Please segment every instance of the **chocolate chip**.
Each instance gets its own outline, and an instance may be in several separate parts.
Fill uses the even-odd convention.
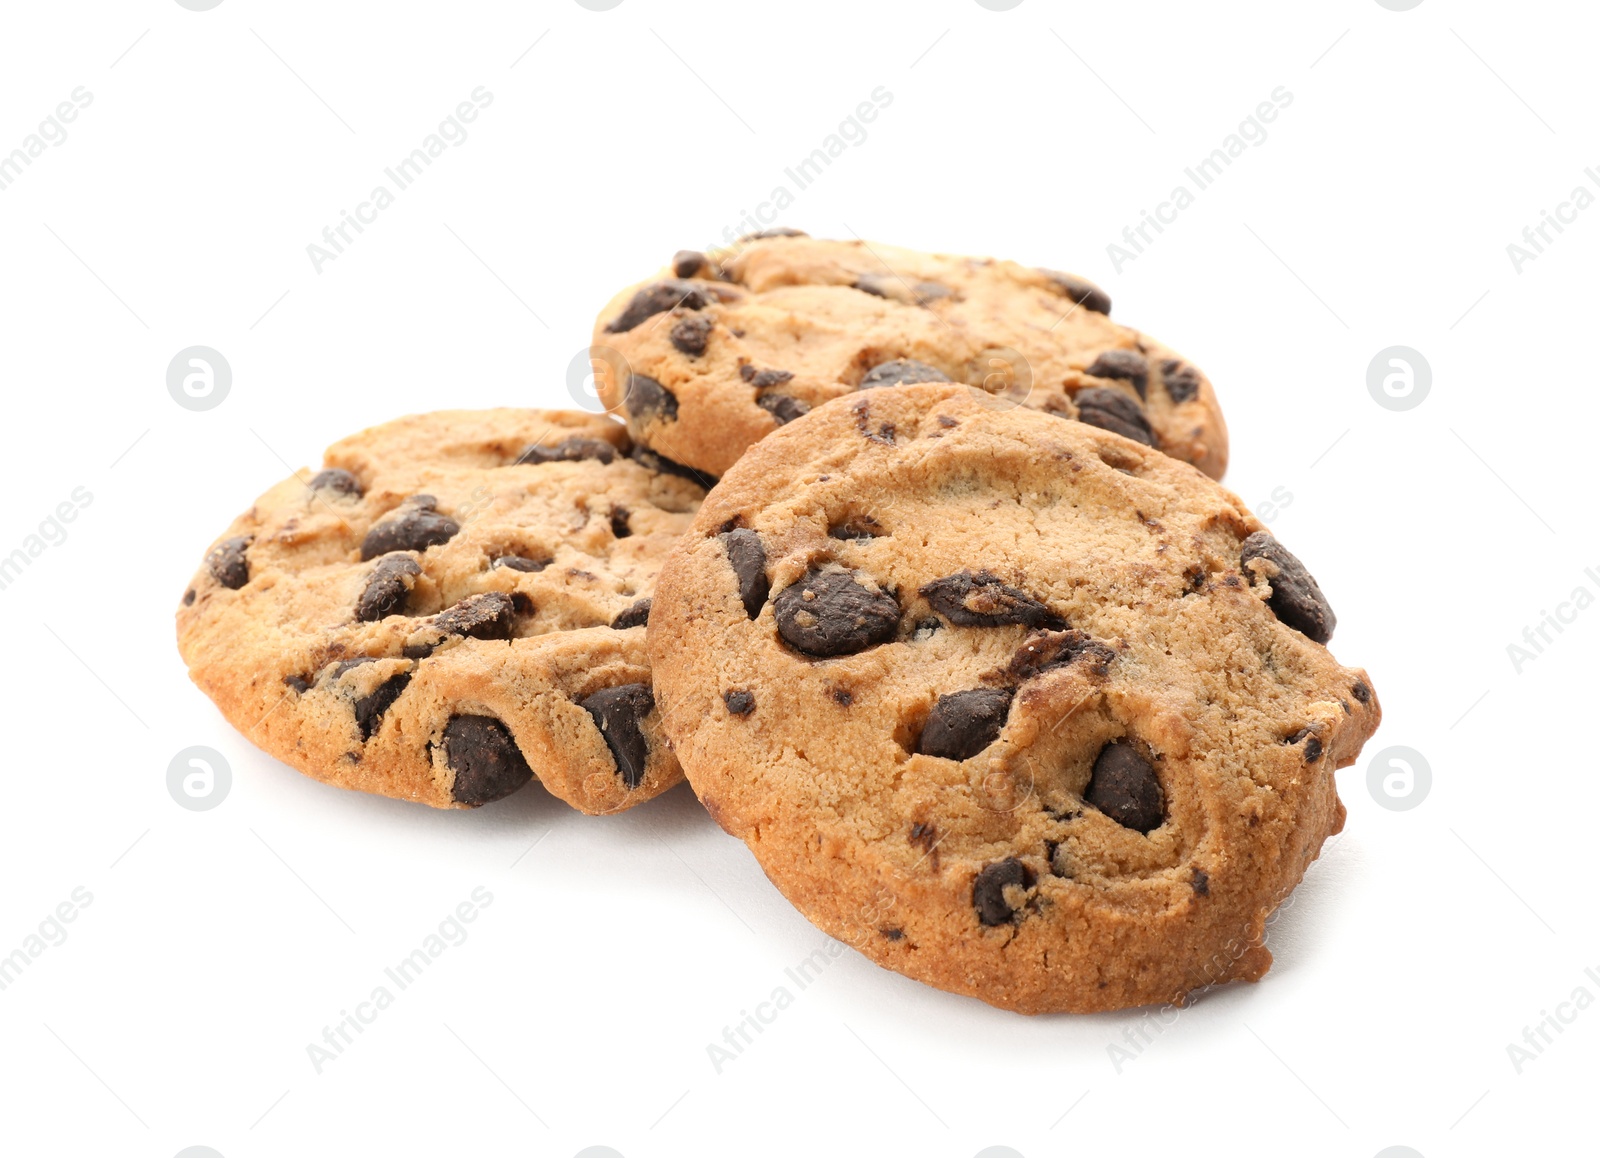
[[[785,384],[791,380],[794,376],[792,372],[777,369],[757,369],[752,365],[747,363],[740,367],[740,374],[742,379],[759,389]]]
[[[857,277],[852,286],[855,290],[874,296],[887,299],[891,297],[889,287],[891,283],[890,278],[877,274],[864,274]]]
[[[247,550],[252,538],[240,536],[228,538],[214,546],[206,557],[205,566],[214,580],[227,589],[240,589],[249,581]]]
[[[676,421],[678,412],[678,400],[673,393],[653,378],[640,374],[629,374],[624,400],[625,407],[630,417],[637,421]]]
[[[195,601],[197,593],[195,589],[191,587],[185,591],[182,600],[182,605],[186,607],[191,606]]]
[[[648,449],[636,447],[630,456],[637,462],[650,470],[679,477],[695,483],[704,489],[709,490],[718,482],[717,477],[682,464]]]
[[[682,353],[692,356],[702,355],[707,348],[709,337],[714,328],[714,321],[710,316],[694,313],[676,321],[669,331],[669,339],[674,347]]]
[[[930,302],[953,296],[954,292],[951,288],[937,282],[924,280],[914,283],[912,289],[917,305],[926,305]]]
[[[539,560],[513,555],[496,557],[491,564],[491,569],[504,568],[526,573],[534,573],[544,570],[553,560],[548,558]]]
[[[675,277],[682,279],[694,277],[709,268],[709,262],[704,252],[689,250],[680,250],[674,255],[672,266]]]
[[[1209,896],[1209,876],[1206,871],[1196,866],[1192,866],[1190,884],[1194,893],[1199,896]]]
[[[1253,585],[1262,579],[1272,586],[1268,604],[1281,622],[1303,633],[1315,642],[1327,644],[1336,627],[1335,614],[1315,580],[1298,559],[1266,531],[1256,531],[1242,542],[1241,567]],[[1258,560],[1264,561],[1265,567],[1251,566]]]
[[[469,596],[437,615],[433,621],[434,626],[451,635],[484,640],[504,640],[512,638],[515,612],[512,596],[501,592],[488,592]]]
[[[754,710],[755,701],[752,693],[747,690],[737,689],[724,692],[722,697],[728,711],[732,714],[738,716],[745,716]]]
[[[1032,678],[1048,670],[1082,660],[1095,675],[1104,675],[1111,661],[1117,657],[1114,649],[1080,631],[1071,629],[1058,632],[1045,632],[1031,636],[1019,647],[1009,663],[1008,672],[1018,681]]]
[[[623,311],[605,327],[608,333],[617,333],[629,331],[652,316],[680,307],[692,310],[701,310],[715,299],[694,282],[680,279],[669,279],[646,286],[637,292]]]
[[[354,701],[354,715],[362,740],[367,741],[380,725],[383,714],[393,704],[412,679],[412,672],[402,672],[383,682],[369,694]]]
[[[736,240],[735,245],[763,239],[798,237],[802,238],[810,236],[803,231],[784,227],[776,227],[744,235]]]
[[[897,928],[885,928],[878,930],[883,937],[892,942],[899,942],[904,936],[904,930]]]
[[[357,620],[364,622],[374,622],[403,611],[410,593],[423,570],[415,559],[403,552],[381,557],[369,574],[356,608]]]
[[[939,696],[922,732],[916,750],[921,754],[953,760],[967,760],[992,744],[1005,724],[1014,692],[1007,688],[978,688]]]
[[[1136,401],[1118,390],[1102,387],[1086,387],[1072,397],[1079,409],[1080,421],[1121,435],[1148,446],[1155,446],[1154,434],[1142,409]]]
[[[854,701],[853,692],[846,688],[834,686],[829,692],[830,698],[841,707],[850,707]]]
[[[601,439],[572,436],[552,445],[533,444],[524,449],[515,461],[517,465],[537,465],[554,462],[570,462],[590,460],[608,464],[614,461],[617,451],[615,446]]]
[[[1103,379],[1127,380],[1135,389],[1141,399],[1146,397],[1149,372],[1148,362],[1145,357],[1135,351],[1123,349],[1112,349],[1099,354],[1083,373]]]
[[[1352,694],[1357,701],[1364,705],[1370,702],[1372,693],[1370,688],[1365,682],[1358,682],[1351,687]]]
[[[649,597],[637,601],[616,616],[610,625],[613,630],[624,630],[646,625],[653,601]]]
[[[908,359],[896,359],[880,363],[867,372],[859,384],[860,389],[929,382],[950,382],[950,378],[937,368],[919,361]]]
[[[828,533],[831,538],[845,541],[870,539],[883,536],[887,533],[876,519],[869,515],[859,515],[850,517],[841,523],[830,526]]]
[[[302,694],[309,690],[312,685],[310,680],[301,675],[292,674],[283,678],[282,683],[298,693]]]
[[[737,580],[739,597],[749,618],[753,620],[758,616],[769,595],[769,584],[766,572],[766,555],[761,539],[756,532],[747,528],[739,528],[719,535]]]
[[[644,684],[629,684],[600,690],[579,703],[590,715],[599,729],[614,759],[619,774],[628,789],[637,788],[645,777],[648,745],[640,724],[656,705],[650,688]]]
[[[892,446],[895,441],[895,427],[893,423],[881,422],[876,430],[872,430],[870,404],[865,398],[852,404],[851,409],[855,419],[857,429],[865,438]]]
[[[1177,359],[1165,359],[1161,364],[1163,386],[1171,399],[1175,402],[1180,403],[1191,400],[1199,391],[1201,380],[1199,371],[1194,367]]]
[[[452,718],[445,727],[443,737],[446,764],[455,773],[452,794],[453,801],[475,807],[501,799],[525,785],[532,777],[532,771],[507,727],[499,719],[478,715],[460,715]]]
[[[1106,744],[1095,761],[1091,777],[1084,793],[1084,801],[1124,827],[1147,834],[1164,821],[1164,797],[1154,767],[1126,740]]]
[[[914,627],[911,638],[915,642],[924,642],[933,637],[943,626],[943,622],[935,617],[929,617],[918,622]]]
[[[322,491],[341,496],[360,497],[364,492],[359,482],[353,474],[345,470],[337,468],[328,468],[321,471],[312,478],[308,486],[315,491]]]
[[[1007,887],[1032,888],[1035,876],[1019,859],[1010,857],[987,866],[975,877],[972,894],[973,904],[981,924],[990,928],[1009,923],[1014,919],[1016,912],[1004,895]]]
[[[901,611],[895,599],[886,592],[873,590],[860,583],[848,571],[813,569],[799,581],[784,589],[773,602],[780,636],[800,653],[816,657],[829,657],[855,653],[895,637]]]
[[[757,398],[757,405],[771,413],[779,425],[784,425],[807,414],[810,408],[805,402],[791,396],[777,393],[768,393]]]
[[[1304,742],[1303,759],[1308,764],[1317,762],[1323,754],[1324,748],[1321,740],[1313,732],[1312,728],[1306,727],[1299,730],[1287,738],[1286,743],[1292,746]]]
[[[612,507],[609,517],[610,528],[614,536],[619,539],[629,537],[633,533],[629,524],[631,513],[628,509],[621,507]]]
[[[1057,271],[1042,270],[1050,280],[1054,288],[1070,300],[1090,311],[1108,315],[1111,310],[1111,300],[1105,292],[1091,282],[1074,275]]]
[[[1009,586],[987,570],[976,572],[964,571],[925,584],[919,591],[934,609],[954,624],[962,626],[997,626],[1014,624],[1061,629],[1067,625],[1045,605],[1019,589]]]
[[[362,541],[361,556],[364,561],[396,551],[422,551],[446,542],[459,532],[459,525],[452,519],[433,510],[436,501],[432,496],[415,495],[402,504],[399,514],[373,526]]]
[[[908,834],[908,842],[923,848],[925,852],[931,852],[938,842],[938,837],[936,826],[927,823],[917,822],[912,825]]]

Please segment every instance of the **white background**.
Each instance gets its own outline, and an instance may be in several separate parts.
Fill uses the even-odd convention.
[[[0,555],[10,553],[78,486],[94,499],[0,597],[8,641],[6,793],[0,816],[0,954],[11,952],[80,886],[94,899],[0,997],[0,1151],[168,1156],[200,1144],[226,1155],[571,1154],[603,1144],[625,1155],[1104,1153],[1371,1155],[1400,1144],[1429,1157],[1593,1148],[1574,1137],[1600,1058],[1600,1008],[1587,1009],[1519,1073],[1506,1048],[1581,985],[1600,999],[1593,860],[1597,609],[1585,611],[1518,673],[1506,648],[1600,568],[1593,502],[1596,368],[1591,346],[1600,209],[1585,212],[1519,273],[1505,248],[1599,166],[1592,6],[1425,2],[1401,13],[1367,0],[1299,5],[898,3],[718,4],[631,0],[599,13],[565,0],[455,4],[230,0],[205,13],[165,0],[7,5],[0,35],[0,152],[17,146],[79,85],[94,101],[0,196],[6,453]],[[624,816],[589,820],[534,789],[477,812],[438,812],[322,787],[254,751],[188,682],[172,642],[171,613],[205,547],[255,495],[350,431],[404,413],[447,406],[570,405],[566,372],[606,297],[684,248],[719,240],[879,85],[893,102],[782,217],[811,233],[1002,256],[1082,272],[1110,290],[1116,314],[1192,356],[1215,380],[1234,434],[1230,485],[1254,505],[1285,489],[1272,529],[1316,572],[1341,618],[1333,650],[1371,672],[1387,717],[1361,764],[1339,774],[1350,820],[1270,932],[1277,963],[1263,982],[1210,994],[1119,1070],[1107,1048],[1148,1020],[1139,1014],[1025,1019],[922,987],[845,954],[719,1075],[706,1049],[824,942],[681,788]],[[449,152],[320,274],[305,251],[479,85],[494,101]],[[494,901],[425,975],[319,1075],[306,1050],[479,885]],[[1269,132],[1120,273],[1106,250],[1279,85],[1294,95]],[[232,793],[211,812],[180,809],[166,790],[167,762],[190,744],[217,748],[233,766]],[[188,412],[166,392],[168,361],[195,343],[224,352],[234,387],[216,410]],[[1366,389],[1368,361],[1396,343],[1416,348],[1432,367],[1432,393],[1407,413],[1382,408]],[[1425,755],[1432,792],[1409,812],[1380,807],[1367,788],[1367,760],[1394,744]]]

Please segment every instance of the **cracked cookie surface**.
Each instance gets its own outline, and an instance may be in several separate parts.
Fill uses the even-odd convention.
[[[1196,367],[1158,342],[1110,319],[1111,300],[1099,288],[1076,276],[994,259],[931,254],[859,241],[827,241],[786,232],[746,240],[728,251],[681,252],[659,277],[620,292],[600,313],[592,338],[596,380],[605,405],[625,417],[636,440],[669,459],[716,476],[726,472],[749,445],[829,399],[875,386],[952,380],[1066,418],[1096,425],[1149,444],[1220,479],[1227,463],[1227,430],[1210,381]]]
[[[721,826],[747,843],[772,881],[813,923],[891,970],[1019,1012],[1094,1011],[1176,1000],[1214,983],[1261,977],[1270,963],[1264,924],[1344,819],[1333,772],[1353,762],[1381,715],[1366,673],[1341,666],[1322,644],[1335,620],[1312,576],[1231,493],[1190,466],[1106,430],[983,399],[963,387],[921,384],[876,390],[827,403],[758,444],[722,479],[660,573],[648,635],[663,726],[698,796]]]
[[[635,459],[626,431],[608,417],[572,412],[501,409],[419,414],[372,428],[329,447],[323,471],[290,478],[263,494],[208,553],[177,612],[178,643],[192,678],[239,731],[264,750],[320,781],[442,807],[472,807],[502,798],[537,776],[554,795],[588,813],[614,812],[653,797],[682,779],[678,764],[663,740],[653,699],[644,625],[657,572],[671,544],[689,525],[705,493],[698,484]]]

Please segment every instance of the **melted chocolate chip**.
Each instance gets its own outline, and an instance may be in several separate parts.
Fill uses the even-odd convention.
[[[690,280],[670,279],[644,287],[635,294],[625,309],[605,327],[608,333],[627,332],[652,316],[680,307],[691,310],[702,310],[715,299],[703,288]]]
[[[919,361],[908,359],[895,359],[877,364],[862,378],[858,388],[863,389],[929,382],[950,382],[950,378],[937,368]]]
[[[206,557],[205,565],[212,578],[226,589],[240,589],[249,581],[247,549],[252,541],[250,537],[241,536],[228,538],[214,546]]]
[[[1357,701],[1364,705],[1370,702],[1372,694],[1369,686],[1363,682],[1358,682],[1351,687],[1351,693]]]
[[[584,699],[580,704],[592,717],[613,757],[619,774],[627,788],[636,789],[645,777],[648,750],[648,743],[641,727],[642,720],[655,708],[655,702],[651,690],[646,684],[629,684],[618,687],[603,689]]]
[[[1108,315],[1111,311],[1111,300],[1105,292],[1091,282],[1074,275],[1057,271],[1044,270],[1056,290],[1064,296],[1086,309],[1095,312]]]
[[[981,924],[990,927],[1011,923],[1017,912],[1005,897],[1007,887],[1030,888],[1034,885],[1034,875],[1019,859],[1010,857],[987,866],[977,874],[973,884],[972,901]]]
[[[934,609],[954,624],[961,626],[997,626],[1014,624],[1061,629],[1067,625],[1045,605],[1025,592],[1004,583],[996,576],[985,570],[976,573],[964,571],[925,584],[919,591]]]
[[[455,774],[452,795],[455,802],[475,807],[501,799],[525,785],[532,777],[532,771],[507,727],[499,719],[478,715],[461,715],[452,718],[445,728],[443,738],[446,764]]]
[[[416,560],[406,553],[395,553],[380,558],[369,574],[366,584],[358,600],[356,610],[357,620],[364,622],[373,622],[404,611],[408,597],[422,571]]]
[[[311,681],[302,675],[292,674],[283,678],[282,682],[296,692],[302,694],[309,690],[312,685]]]
[[[766,555],[761,539],[756,532],[747,528],[738,528],[719,535],[737,580],[739,597],[749,618],[753,620],[758,616],[769,595],[769,584],[766,572]]]
[[[707,347],[709,338],[714,328],[714,321],[710,316],[695,313],[676,321],[669,331],[669,339],[675,348],[686,355],[697,356],[704,354]]]
[[[1177,359],[1165,359],[1161,364],[1163,386],[1171,399],[1178,404],[1194,398],[1199,390],[1201,382],[1199,371],[1194,367]]]
[[[314,476],[308,486],[314,491],[320,491],[330,495],[360,497],[364,492],[359,482],[353,474],[345,470],[337,468],[326,468]]]
[[[855,653],[894,638],[901,613],[897,601],[886,592],[869,589],[844,570],[811,570],[798,582],[784,589],[773,602],[780,637],[801,653],[816,657],[830,657]]]
[[[539,560],[513,555],[496,557],[491,564],[491,569],[504,568],[527,573],[534,573],[544,570],[553,560],[548,558]]]
[[[1148,362],[1144,356],[1132,350],[1112,349],[1099,354],[1084,372],[1088,375],[1099,378],[1123,380],[1131,383],[1141,399],[1146,398],[1149,373]]]
[[[1079,409],[1080,421],[1121,435],[1148,446],[1155,446],[1154,434],[1142,409],[1136,401],[1118,390],[1102,387],[1088,387],[1079,391],[1073,399]]]
[[[920,754],[955,760],[967,760],[992,744],[1005,724],[1014,693],[1010,688],[978,688],[939,696],[923,729],[916,748]]]
[[[779,425],[784,425],[807,414],[810,408],[805,402],[788,395],[776,393],[766,393],[757,398],[757,405],[766,410],[772,415]]]
[[[1007,669],[1013,678],[1020,680],[1030,679],[1048,670],[1082,660],[1095,675],[1104,675],[1109,665],[1117,656],[1114,649],[1080,631],[1070,629],[1065,631],[1040,633],[1029,637],[1012,657]]]
[[[614,536],[619,539],[629,537],[633,533],[629,524],[631,513],[628,509],[621,507],[613,507],[609,516],[609,525]]]
[[[1313,732],[1311,728],[1307,727],[1299,730],[1287,738],[1286,743],[1292,746],[1304,743],[1303,756],[1304,761],[1309,764],[1317,762],[1323,754],[1324,748],[1322,741]]]
[[[370,694],[355,700],[353,707],[355,720],[363,742],[370,739],[381,723],[382,715],[399,697],[411,680],[412,672],[400,672],[377,686]]]
[[[601,439],[571,436],[553,445],[534,444],[525,448],[516,460],[517,464],[537,465],[554,462],[570,462],[590,460],[608,464],[614,461],[617,453],[615,446]]]
[[[883,928],[878,931],[883,937],[892,942],[899,942],[904,936],[904,930],[897,928]]]
[[[488,592],[467,597],[439,614],[433,620],[434,625],[446,634],[483,640],[504,640],[512,638],[515,610],[512,596],[501,592]]]
[[[613,630],[625,630],[646,625],[653,601],[649,597],[637,601],[616,616],[610,625]]]
[[[757,369],[754,365],[747,363],[740,366],[740,375],[743,380],[759,389],[785,384],[794,377],[792,372],[776,369]]]
[[[369,530],[362,543],[361,556],[364,561],[396,551],[422,551],[446,542],[459,532],[459,526],[454,520],[435,511],[433,496],[417,495],[407,500],[397,515],[375,525]]]
[[[1096,759],[1090,780],[1084,793],[1084,801],[1122,826],[1147,834],[1164,821],[1164,796],[1154,768],[1128,741],[1116,741],[1105,745]]]
[[[709,268],[709,262],[704,252],[689,250],[679,250],[674,256],[672,263],[673,272],[676,278],[683,279],[695,277]]]
[[[718,481],[717,477],[682,464],[648,449],[636,447],[630,456],[637,462],[650,470],[686,479],[709,491]]]
[[[1315,642],[1326,644],[1335,630],[1336,616],[1315,580],[1298,559],[1266,531],[1258,531],[1247,537],[1242,544],[1241,567],[1253,585],[1264,580],[1270,584],[1271,594],[1267,603],[1281,622],[1303,633]],[[1264,561],[1268,566],[1260,568],[1252,566],[1258,560]]]
[[[1190,883],[1192,890],[1196,895],[1204,897],[1209,895],[1209,876],[1207,872],[1197,866],[1192,866]]]
[[[674,394],[653,378],[640,374],[630,374],[628,380],[624,398],[624,405],[630,417],[636,421],[676,421],[678,412],[678,400]]]
[[[889,290],[892,278],[877,274],[864,274],[857,277],[852,286],[855,290],[874,296],[887,299],[892,296]]]
[[[182,600],[182,605],[186,607],[193,605],[195,601],[197,594],[195,589],[191,587],[185,591]]]
[[[871,515],[858,515],[848,518],[843,522],[830,526],[828,533],[831,538],[843,541],[873,539],[887,534],[881,524]]]
[[[736,689],[724,692],[722,697],[728,711],[732,714],[738,716],[744,716],[749,714],[754,710],[755,702],[753,694],[747,690]]]

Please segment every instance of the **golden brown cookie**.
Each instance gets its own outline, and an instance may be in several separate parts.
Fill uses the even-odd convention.
[[[1260,977],[1270,964],[1263,926],[1344,818],[1333,771],[1352,763],[1381,716],[1366,673],[1341,666],[1324,646],[1335,619],[1317,584],[1234,495],[1190,466],[1109,431],[1012,406],[952,385],[914,385],[837,398],[760,442],[720,481],[660,574],[648,632],[662,725],[701,800],[723,828],[746,841],[771,879],[818,927],[885,966],[936,986],[1021,1012],[1105,1010],[1180,999],[1209,984]]]
[[[954,381],[1065,418],[1075,418],[1143,441],[1220,479],[1227,464],[1227,430],[1210,381],[1195,366],[1141,333],[1111,321],[1108,295],[1080,277],[998,260],[921,253],[872,243],[816,240],[790,231],[748,239],[726,252],[681,252],[658,278],[620,292],[601,312],[594,330],[592,352],[601,399],[625,417],[635,440],[671,460],[715,476],[726,472],[747,447],[816,405],[863,388],[919,381]]]
[[[625,429],[606,417],[573,412],[503,409],[420,414],[375,427],[331,446],[321,473],[294,476],[263,494],[212,549],[182,600],[177,620],[179,646],[194,681],[251,742],[309,775],[333,784],[444,807],[471,807],[502,798],[536,775],[552,793],[587,813],[613,812],[651,798],[682,779],[678,764],[660,737],[643,629],[659,564],[701,503],[702,487],[633,459]]]

